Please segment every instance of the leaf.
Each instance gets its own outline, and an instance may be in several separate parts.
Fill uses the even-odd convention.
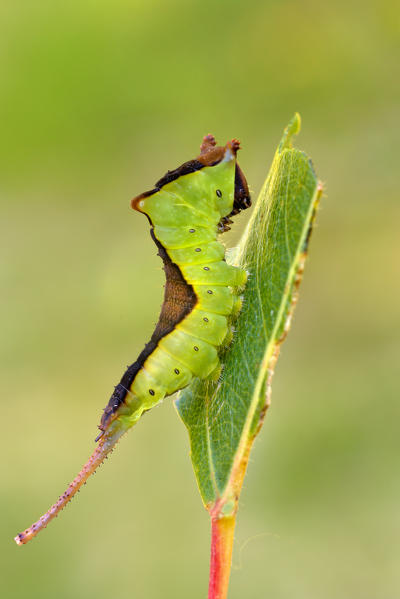
[[[306,155],[291,145],[293,136],[300,131],[300,117],[296,114],[286,129],[276,152],[271,169],[258,199],[252,216],[237,250],[228,257],[231,262],[248,270],[249,278],[244,294],[244,305],[236,325],[234,342],[221,357],[224,368],[221,382],[198,380],[182,392],[176,402],[177,410],[189,432],[192,462],[203,502],[212,515],[231,516],[236,513],[238,499],[252,443],[260,429],[269,401],[271,380],[280,345],[288,330],[307,251],[307,246],[322,187],[318,182],[311,163]]]

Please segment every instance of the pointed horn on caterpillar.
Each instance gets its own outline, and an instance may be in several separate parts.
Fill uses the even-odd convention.
[[[24,531],[18,534],[14,539],[17,544],[21,545],[25,544],[33,538],[42,530],[47,527],[50,521],[57,516],[60,511],[64,508],[79,490],[81,487],[102,463],[109,453],[112,451],[119,439],[126,429],[119,428],[114,430],[112,435],[106,433],[102,435],[96,448],[79,473],[69,485],[66,490],[41,518]]]

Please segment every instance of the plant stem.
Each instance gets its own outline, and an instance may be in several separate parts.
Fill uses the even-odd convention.
[[[218,517],[218,515],[212,515],[211,520],[212,527],[211,536],[211,549],[209,590],[208,599],[226,599],[228,589],[231,565],[232,552],[235,524],[235,516],[223,517]]]

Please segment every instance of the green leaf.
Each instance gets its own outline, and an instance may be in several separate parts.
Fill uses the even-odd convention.
[[[238,499],[252,443],[261,426],[269,400],[270,383],[280,344],[287,332],[304,264],[309,237],[316,209],[322,190],[309,159],[304,153],[292,147],[292,138],[300,130],[300,117],[296,114],[286,129],[276,152],[271,169],[258,199],[252,216],[237,250],[228,259],[236,265],[244,266],[249,271],[249,279],[244,294],[244,306],[237,322],[234,341],[221,358],[224,368],[220,382],[198,380],[181,393],[176,403],[177,409],[189,432],[192,462],[203,501],[210,512],[217,510],[222,517],[236,513]]]

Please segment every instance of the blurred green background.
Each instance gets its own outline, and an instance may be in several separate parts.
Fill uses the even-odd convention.
[[[2,597],[8,599],[201,598],[206,596],[209,553],[209,524],[192,473],[186,432],[169,400],[142,420],[58,520],[29,545],[18,549],[11,538],[35,519],[57,498],[91,452],[100,415],[126,364],[133,362],[152,332],[162,299],[163,273],[144,218],[129,209],[129,198],[150,187],[165,171],[196,155],[202,136],[212,131],[222,143],[233,136],[242,140],[241,163],[255,197],[265,177],[282,130],[297,109],[302,115],[303,129],[297,143],[310,154],[326,187],[291,333],[284,344],[274,380],[271,409],[253,451],[240,503],[230,591],[230,599],[269,597],[280,599],[340,598],[391,599],[400,596],[399,437],[399,204],[398,200],[399,140],[399,15],[397,2],[241,1],[126,0],[5,2],[0,5],[1,39],[1,352],[2,442],[0,563]],[[234,244],[249,216],[237,218],[230,244]]]

